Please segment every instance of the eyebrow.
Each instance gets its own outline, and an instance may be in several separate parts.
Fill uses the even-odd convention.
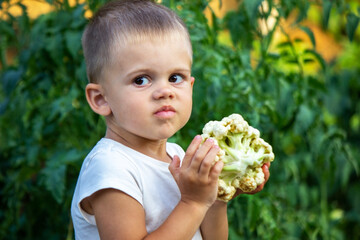
[[[152,73],[156,73],[156,70],[155,70],[148,68],[139,68],[126,74],[127,77],[132,77],[143,74],[143,73],[148,72]],[[190,74],[191,72],[191,67],[187,68],[175,68],[170,70],[169,73],[181,73],[185,72]]]

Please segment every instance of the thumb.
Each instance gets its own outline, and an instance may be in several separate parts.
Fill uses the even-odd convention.
[[[172,175],[175,176],[178,168],[180,167],[180,158],[176,155],[175,154],[170,164],[169,165],[169,170]]]

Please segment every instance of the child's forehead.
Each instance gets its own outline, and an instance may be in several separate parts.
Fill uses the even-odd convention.
[[[113,51],[110,51],[110,54],[113,54],[113,57],[121,53],[123,49],[127,49],[127,46],[131,45],[135,45],[149,42],[155,44],[161,44],[165,42],[171,41],[172,42],[176,42],[184,46],[189,52],[190,57],[192,58],[192,48],[191,43],[189,38],[186,34],[176,30],[173,30],[166,33],[159,33],[137,34],[130,34],[119,36],[113,41],[112,46]]]
[[[185,44],[189,44],[191,48],[191,45],[187,32],[181,30],[175,29],[171,30],[164,32],[151,31],[145,32],[131,32],[123,34],[119,34],[115,40],[116,44],[120,44],[124,45],[129,44],[133,44],[140,43],[148,41],[154,42],[158,42],[160,44],[164,41],[171,41],[175,40],[179,41],[184,41]]]

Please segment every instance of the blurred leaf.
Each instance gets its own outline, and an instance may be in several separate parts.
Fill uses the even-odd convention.
[[[53,196],[58,203],[61,203],[63,199],[65,190],[65,176],[68,165],[72,165],[74,162],[78,161],[83,157],[83,153],[75,150],[71,150],[67,152],[60,151],[54,154],[47,162],[46,166],[41,172],[43,178],[43,182],[47,189]]]
[[[13,91],[20,80],[23,73],[23,71],[20,67],[19,69],[11,69],[7,71],[5,71],[2,75],[1,81],[3,88],[4,91],[7,96],[9,96]]]
[[[315,59],[319,62],[322,69],[324,70],[326,69],[326,65],[327,65],[324,59],[319,53],[314,50],[310,49],[306,49],[304,52],[304,54],[309,54],[315,57]]]
[[[292,42],[290,41],[284,41],[279,43],[275,46],[278,48],[284,48],[291,47],[292,46]]]
[[[328,0],[323,0],[323,4],[322,9],[323,9],[322,14],[323,12],[322,24],[325,29],[329,26],[328,25],[329,20],[332,7],[332,1]]]
[[[45,47],[48,53],[51,57],[53,62],[57,64],[57,65],[61,65],[63,58],[63,36],[59,34],[56,34],[51,37],[47,38],[45,44],[46,44]]]
[[[250,20],[251,21],[255,21],[257,16],[258,10],[259,12],[259,7],[262,1],[260,0],[244,0],[244,3],[243,3]]]
[[[41,173],[43,174],[44,180],[43,180],[47,190],[51,192],[52,195],[58,203],[61,203],[63,199],[64,195],[65,187],[65,179],[66,165],[59,165],[57,166],[50,166],[43,169]]]
[[[344,145],[343,147],[345,151],[345,153],[347,157],[347,158],[352,165],[355,170],[357,176],[359,176],[360,175],[359,168],[359,161],[355,159],[348,145]]]
[[[5,100],[4,99],[1,103],[0,101],[0,116],[5,113],[6,109],[10,99],[9,97],[6,97]]]
[[[0,32],[1,32],[3,36],[11,37],[15,37],[15,31],[8,22],[4,21],[1,21],[0,24]],[[1,2],[0,4],[1,6]]]
[[[360,19],[360,18],[353,13],[349,13],[347,16],[346,30],[349,40],[352,41],[354,37],[355,32],[358,26]]]
[[[316,47],[316,42],[315,37],[311,29],[305,26],[300,26],[300,29],[304,31],[309,37],[314,48]]]
[[[308,131],[309,128],[314,121],[316,116],[315,114],[316,114],[312,109],[305,105],[301,105],[297,114],[296,119],[296,123],[295,130],[299,132],[300,133]]]
[[[70,52],[72,56],[72,57],[76,58],[79,53],[79,52],[81,49],[81,33],[77,31],[68,31],[67,33],[66,31],[65,38],[66,46]]]

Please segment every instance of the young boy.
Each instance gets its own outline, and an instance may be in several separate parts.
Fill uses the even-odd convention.
[[[189,119],[192,107],[192,90],[195,79],[191,76],[192,50],[188,32],[183,22],[170,10],[149,0],[124,0],[106,4],[96,13],[84,32],[82,41],[87,68],[89,83],[86,87],[86,98],[93,111],[105,117],[107,126],[105,137],[99,141],[86,158],[81,169],[74,195],[71,209],[76,239],[180,239],[228,239],[227,204],[217,200],[217,180],[222,167],[222,161],[212,165],[219,148],[210,139],[201,145],[201,136],[196,136],[185,153],[177,144],[167,143],[167,139],[184,126]],[[263,167],[267,179],[269,175],[267,167]]]

